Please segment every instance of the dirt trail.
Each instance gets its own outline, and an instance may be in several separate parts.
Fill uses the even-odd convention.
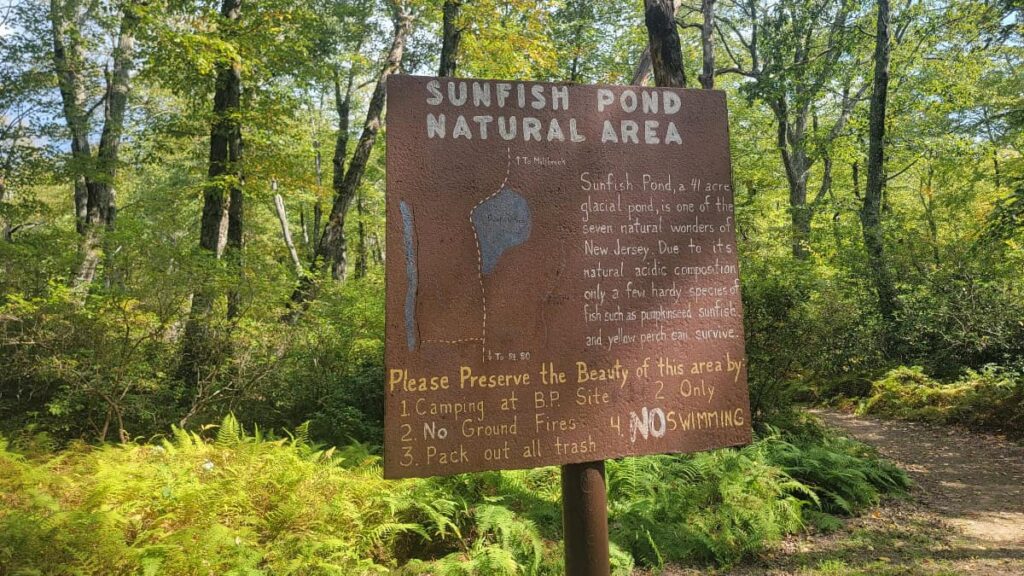
[[[997,438],[948,427],[934,427],[916,423],[870,419],[831,411],[813,411],[829,425],[854,438],[876,447],[881,453],[907,470],[915,483],[908,500],[887,500],[883,505],[849,521],[836,533],[794,535],[777,547],[740,566],[716,570],[670,567],[664,575],[691,576],[711,574],[748,576],[1024,576],[1024,447]]]
[[[919,489],[917,495],[920,502],[980,544],[1024,548],[1024,448],[990,436],[969,433],[958,429],[936,428],[909,422],[875,420],[834,412],[818,412],[825,422],[852,437],[874,446],[884,455],[901,464],[911,475]]]
[[[832,411],[816,411],[817,415],[829,425],[854,438],[876,447],[881,453],[906,468],[915,484],[908,516],[923,529],[926,525],[941,544],[930,548],[924,547],[914,563],[903,567],[907,574],[931,574],[926,565],[937,560],[943,567],[936,572],[985,576],[1000,574],[1024,575],[1024,447],[996,437],[948,427],[938,427],[917,423],[866,418]],[[891,506],[881,510],[879,516],[900,515]]]

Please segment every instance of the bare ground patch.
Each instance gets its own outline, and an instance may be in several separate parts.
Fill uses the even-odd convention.
[[[662,573],[669,576],[691,576],[711,574],[746,576],[952,576],[1024,576],[1024,447],[999,438],[946,427],[934,427],[917,423],[879,420],[822,410],[816,413],[828,424],[854,438],[875,446],[881,453],[907,469],[915,483],[908,500],[891,500],[861,517],[850,520],[833,534],[793,535],[776,548],[740,566],[721,569],[670,567]]]

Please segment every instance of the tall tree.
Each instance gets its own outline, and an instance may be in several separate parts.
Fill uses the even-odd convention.
[[[345,167],[349,138],[352,88],[356,72],[355,67],[351,67],[346,76],[347,78],[344,91],[342,89],[341,73],[338,66],[334,66],[333,74],[334,99],[338,123],[334,153],[332,159],[333,170],[332,181],[332,190],[337,194],[342,188],[344,183]]]
[[[577,83],[584,81],[586,72],[596,64],[596,43],[593,37],[600,32],[595,4],[586,0],[567,0],[555,13],[555,24],[556,40],[561,57],[565,59],[564,79],[570,82]]]
[[[847,0],[738,0],[729,6],[730,14],[718,14],[716,25],[731,66],[718,70],[715,74],[734,73],[753,79],[742,87],[749,97],[763,100],[772,111],[776,125],[776,144],[780,154],[789,190],[790,238],[792,254],[798,259],[808,259],[811,224],[815,212],[830,189],[832,178],[829,151],[832,144],[843,132],[854,106],[860,101],[868,85],[864,83],[854,92],[853,85],[857,72],[856,67],[842,66],[841,62],[850,56],[854,28],[851,24],[851,3]],[[830,103],[829,94],[839,94],[829,127],[814,122],[814,116]],[[820,160],[822,167],[819,189],[812,199],[808,193],[811,171]]]
[[[880,313],[887,322],[892,322],[898,304],[895,286],[885,259],[884,238],[881,217],[883,192],[886,183],[885,158],[886,115],[892,35],[890,31],[890,9],[889,0],[877,0],[877,11],[872,88],[869,116],[869,145],[867,163],[867,180],[863,203],[860,212],[864,241],[873,281],[877,294]]]
[[[0,171],[0,240],[11,242],[13,239],[13,225],[7,217],[5,208],[7,191],[6,178],[6,174],[9,170],[7,165],[11,162],[4,162],[4,165]]]
[[[438,76],[456,76],[457,60],[462,33],[459,21],[462,4],[462,0],[444,0],[443,8],[442,39]]]
[[[202,250],[219,260],[224,254],[225,247],[230,247],[232,258],[239,259],[242,246],[243,200],[241,185],[242,140],[240,119],[241,63],[236,55],[218,61],[210,136],[208,169],[200,227],[199,245]],[[194,293],[189,317],[183,338],[181,376],[194,387],[201,380],[201,372],[208,363],[207,353],[211,346],[208,327],[216,293],[210,286],[203,286]],[[219,14],[227,30],[222,32],[226,37],[234,34],[230,27],[241,18],[241,0],[223,0]],[[237,295],[229,294],[228,317],[233,319],[238,313]]]
[[[656,85],[666,87],[685,87],[687,83],[682,57],[680,41],[675,18],[675,7],[672,0],[644,0],[645,14],[645,22],[648,33],[649,43],[649,49]]]
[[[204,189],[204,201],[200,227],[200,247],[220,258],[231,238],[238,246],[241,222],[237,220],[235,230],[231,230],[232,211],[231,206],[237,200],[241,203],[240,177],[241,145],[241,126],[238,118],[241,90],[241,63],[232,56],[228,61],[222,61],[218,64],[217,69],[210,138],[207,183]],[[241,15],[241,0],[223,0],[219,15],[228,23],[237,21]],[[234,215],[241,216],[240,206]]]
[[[715,81],[714,24],[714,18],[715,0],[701,0],[701,12],[703,19],[700,27],[702,54],[702,71],[698,78],[703,89],[713,89]]]
[[[131,1],[123,3],[116,43],[111,54],[111,68],[104,73],[105,88],[99,102],[93,106],[103,106],[103,125],[96,158],[93,158],[89,139],[92,111],[87,102],[87,78],[83,77],[87,68],[84,28],[88,25],[90,6],[80,0],[50,0],[50,11],[54,68],[57,74],[64,118],[70,133],[74,181],[74,195],[77,226],[82,236],[81,261],[75,273],[75,285],[88,285],[94,278],[101,254],[102,231],[113,226],[116,214],[115,183],[119,161],[119,152],[130,85],[130,74],[133,63],[135,36],[139,21],[136,5]]]
[[[35,227],[33,222],[21,222],[18,207],[15,198],[20,195],[27,200],[28,194],[19,194],[28,190],[50,167],[46,161],[46,142],[35,137],[39,128],[37,121],[49,107],[52,89],[53,63],[48,48],[41,46],[31,33],[17,34],[8,32],[0,43],[0,86],[4,86],[0,93],[0,239],[11,243],[17,231]],[[14,22],[32,17],[35,6],[20,6],[9,10],[0,19],[0,28],[9,28]]]
[[[330,263],[333,278],[342,282],[346,277],[347,265],[347,246],[344,229],[348,212],[355,198],[382,123],[382,116],[385,103],[387,78],[399,70],[406,41],[412,29],[413,16],[410,8],[403,3],[396,2],[392,7],[394,34],[390,49],[380,72],[369,103],[361,135],[348,166],[341,179],[336,172],[334,180],[334,199],[329,217],[317,247],[317,255]]]
[[[715,0],[701,0],[699,8],[684,5],[686,11],[680,13],[677,6],[677,20],[681,28],[693,28],[698,30],[700,34],[700,42],[702,54],[702,65],[698,80],[703,89],[713,89],[716,77],[714,40],[715,34]],[[692,14],[698,14],[701,18],[701,22],[688,22],[684,21]]]
[[[50,0],[50,15],[53,48],[53,59],[62,101],[62,111],[70,136],[70,149],[72,155],[76,225],[80,233],[84,233],[88,209],[88,191],[85,170],[91,160],[91,146],[89,140],[89,119],[85,81],[80,72],[85,69],[80,30],[85,25],[86,13],[83,3],[79,0]]]

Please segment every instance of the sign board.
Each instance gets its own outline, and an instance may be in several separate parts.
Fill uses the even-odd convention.
[[[725,93],[712,91],[394,76],[388,79],[387,124],[386,393],[385,476],[392,478],[564,464],[651,453],[688,452],[747,443],[751,439]]]

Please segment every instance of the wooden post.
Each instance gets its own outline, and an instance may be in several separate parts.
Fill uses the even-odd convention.
[[[574,464],[562,465],[561,470],[561,483],[563,506],[563,520],[565,571],[566,576],[609,576],[610,570],[607,505],[604,460]]]

